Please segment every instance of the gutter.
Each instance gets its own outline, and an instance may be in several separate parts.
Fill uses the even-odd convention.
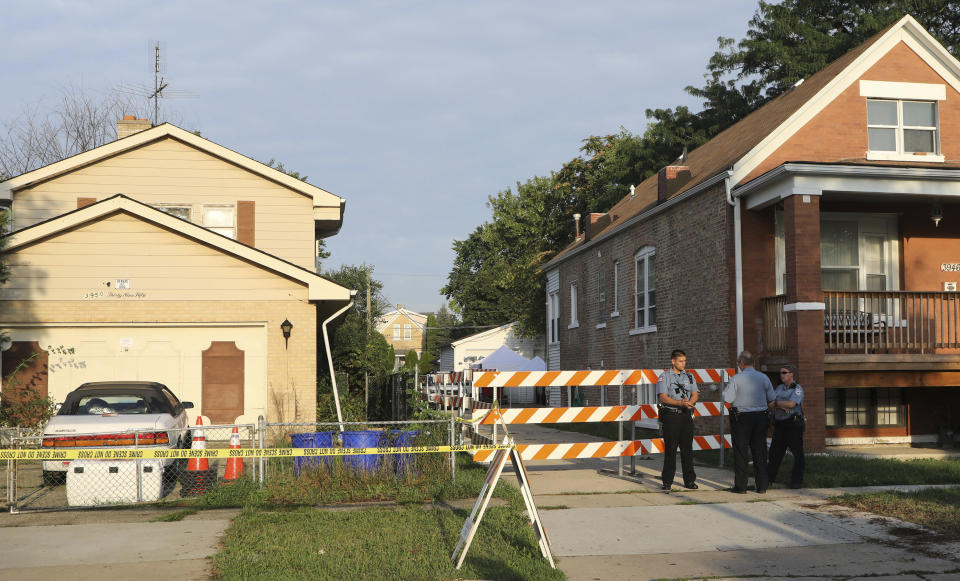
[[[743,287],[742,243],[741,202],[739,195],[735,200],[732,195],[731,180],[733,175],[732,171],[726,170],[724,180],[724,187],[727,203],[734,207],[734,239],[735,261],[735,313],[736,335],[736,351],[738,356],[744,349]]]
[[[357,291],[351,289],[351,301],[345,306],[323,321],[321,326],[325,349],[330,375],[338,421],[340,425],[340,431],[344,432],[344,426],[340,404],[335,372],[333,365],[330,344],[327,329],[327,325],[354,305],[353,297],[356,295]]]

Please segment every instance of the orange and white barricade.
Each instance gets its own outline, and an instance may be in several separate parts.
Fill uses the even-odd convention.
[[[514,424],[543,424],[597,422],[629,422],[659,418],[654,404],[603,406],[517,408],[493,409],[474,402],[473,422],[483,425]],[[636,370],[502,372],[477,372],[474,376],[474,386],[500,388],[523,387],[579,387],[594,386],[613,387],[655,385],[663,370],[640,369]],[[530,445],[516,445],[524,460],[542,460],[619,457],[658,453],[664,450],[663,439],[655,439],[568,444]],[[724,383],[734,373],[733,369],[720,368],[716,369],[688,369],[697,383]],[[731,447],[730,435],[694,436],[693,450],[705,450]],[[699,417],[726,415],[729,406],[720,402],[699,402],[694,406],[693,415]],[[484,461],[492,455],[484,450],[474,454],[474,460]]]

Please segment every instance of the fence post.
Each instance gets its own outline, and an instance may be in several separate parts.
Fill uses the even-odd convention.
[[[720,427],[719,431],[720,437],[720,455],[719,467],[724,468],[725,437],[726,407],[723,392],[724,388],[728,382],[728,375],[725,368],[721,375],[722,382],[720,389]]]
[[[258,418],[258,427],[257,431],[258,447],[262,449],[264,448],[265,438],[265,432],[266,428],[264,415],[260,415]],[[261,455],[257,461],[259,468],[257,477],[258,475],[259,484],[263,487],[265,479],[265,458]]]
[[[618,405],[622,407],[623,406],[624,386],[624,379],[622,371],[619,374],[619,384]],[[621,421],[618,422],[618,440],[623,442],[624,436],[624,422],[621,417]],[[623,457],[621,454],[618,458],[618,476],[623,477]],[[631,455],[631,459],[633,459],[633,455]]]
[[[451,409],[450,417],[449,440],[451,446],[455,446],[455,437],[454,433],[455,429],[455,420],[456,416],[455,412]],[[450,454],[450,458],[452,478],[455,478],[456,472],[456,463],[455,452],[451,451]]]

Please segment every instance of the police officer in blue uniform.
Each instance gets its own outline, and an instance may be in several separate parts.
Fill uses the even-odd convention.
[[[748,448],[753,460],[756,491],[761,494],[766,492],[769,484],[768,480],[766,434],[769,427],[768,404],[775,399],[771,381],[766,375],[753,368],[754,356],[748,351],[744,351],[739,355],[737,363],[740,370],[729,382],[723,392],[724,400],[731,404],[731,433],[734,452],[735,466],[734,486],[730,491],[741,494],[746,493],[748,477]]]
[[[769,405],[774,414],[773,420],[774,432],[769,453],[768,474],[770,483],[775,482],[778,471],[786,450],[789,449],[794,459],[790,486],[794,489],[801,488],[803,484],[804,464],[803,436],[805,428],[803,409],[804,392],[802,387],[796,383],[796,367],[790,364],[782,366],[780,370],[781,383],[775,388],[775,399]]]
[[[665,449],[662,475],[662,490],[671,490],[676,468],[676,457],[678,446],[680,450],[684,487],[690,489],[697,489],[696,476],[693,465],[692,444],[694,429],[692,411],[699,397],[697,384],[689,372],[685,371],[686,355],[682,350],[676,349],[671,354],[671,369],[667,370],[658,378],[657,389],[659,419],[662,425]]]

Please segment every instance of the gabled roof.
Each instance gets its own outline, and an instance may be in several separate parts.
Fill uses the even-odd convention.
[[[327,191],[292,177],[284,173],[204,138],[168,123],[164,123],[90,150],[40,168],[0,182],[0,198],[6,197],[20,189],[27,188],[56,177],[162,139],[172,138],[282,185],[313,200],[314,207],[340,208],[341,216],[345,200]]]
[[[125,213],[164,228],[174,231],[195,241],[217,249],[225,253],[304,284],[308,287],[308,300],[315,301],[349,302],[351,291],[310,271],[272,255],[151,207],[121,194],[105,199],[6,235],[7,243],[5,251],[9,252],[56,235],[64,231],[119,213]]]
[[[721,181],[730,171],[730,188],[742,185],[753,170],[896,45],[903,42],[913,50],[952,86],[960,92],[960,63],[909,14],[825,67],[801,83],[769,102],[688,154],[686,163],[691,173],[691,179],[686,186],[670,198],[676,198]],[[658,176],[654,174],[635,188],[633,194],[624,197],[608,211],[609,221],[587,241],[580,237],[545,265],[544,270],[561,261],[578,248],[588,246],[622,228],[627,223],[654,209],[657,203]],[[936,167],[949,167],[937,163]]]
[[[508,330],[515,326],[518,322],[513,322],[494,328],[485,330],[462,338],[449,344],[452,346],[457,346],[464,343],[484,338],[490,335],[496,334],[496,333]]]
[[[414,324],[421,331],[425,328],[427,315],[422,314],[401,307],[385,314],[378,320],[377,327],[377,332],[382,332],[399,317],[404,316]]]

